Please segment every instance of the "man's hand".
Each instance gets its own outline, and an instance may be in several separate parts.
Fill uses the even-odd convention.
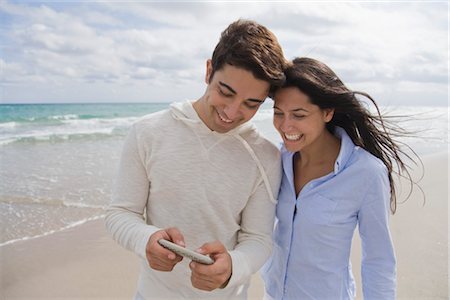
[[[211,291],[218,288],[224,288],[230,279],[232,272],[232,262],[231,257],[222,243],[217,241],[210,243],[206,243],[196,251],[202,254],[208,254],[216,261],[211,265],[206,265],[192,261],[190,264],[191,274],[191,282],[194,287],[200,289],[200,290]]]
[[[177,228],[168,228],[163,230],[158,231],[151,235],[148,242],[146,246],[146,255],[149,266],[153,269],[161,271],[172,271],[175,265],[183,259],[183,257],[178,255],[167,249],[158,244],[158,239],[165,239],[173,242],[181,246],[185,246],[184,238]]]

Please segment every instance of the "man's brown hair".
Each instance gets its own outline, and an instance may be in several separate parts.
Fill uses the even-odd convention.
[[[265,27],[251,20],[246,20],[240,19],[230,24],[222,33],[221,37],[213,52],[212,61],[212,72],[210,78],[211,81],[215,71],[219,70],[226,64],[227,64],[250,71],[256,78],[269,82],[271,86],[271,91],[283,84],[285,79],[284,70],[286,63],[281,46],[274,34]]]

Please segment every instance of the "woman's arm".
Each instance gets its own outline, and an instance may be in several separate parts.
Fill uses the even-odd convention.
[[[390,195],[390,187],[387,174],[387,170],[384,168],[371,173],[370,180],[368,184],[369,188],[358,215],[359,232],[362,244],[362,260],[361,273],[364,299],[385,299],[383,300],[395,299],[396,293],[396,260],[392,241],[389,229]]]

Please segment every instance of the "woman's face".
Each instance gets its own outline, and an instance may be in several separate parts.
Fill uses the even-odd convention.
[[[326,130],[326,124],[333,118],[333,109],[326,109],[322,110],[318,106],[311,103],[309,97],[295,87],[287,87],[279,90],[275,93],[274,102],[274,117],[273,122],[275,127],[280,134],[288,151],[295,152],[306,149],[318,141],[324,134]]]

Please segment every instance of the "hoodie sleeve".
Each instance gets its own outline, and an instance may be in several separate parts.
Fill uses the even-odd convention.
[[[114,240],[125,248],[134,252],[142,258],[146,260],[146,245],[151,235],[161,229],[147,224],[144,220],[144,213],[148,198],[150,183],[148,179],[146,170],[144,166],[145,157],[140,150],[137,139],[136,124],[130,130],[124,144],[119,166],[118,174],[115,181],[115,185],[111,202],[107,210],[106,221],[106,228],[112,235]]]
[[[273,228],[275,212],[275,203],[272,202],[266,186],[261,178],[257,187],[248,202],[241,215],[241,228],[238,234],[238,242],[234,250],[229,252],[232,259],[232,275],[227,286],[232,287],[246,282],[252,274],[258,271],[266,261],[270,255],[272,250],[272,239],[271,239]],[[281,164],[278,156],[267,174],[270,182],[271,188],[274,194],[273,199],[277,198],[281,177]]]

